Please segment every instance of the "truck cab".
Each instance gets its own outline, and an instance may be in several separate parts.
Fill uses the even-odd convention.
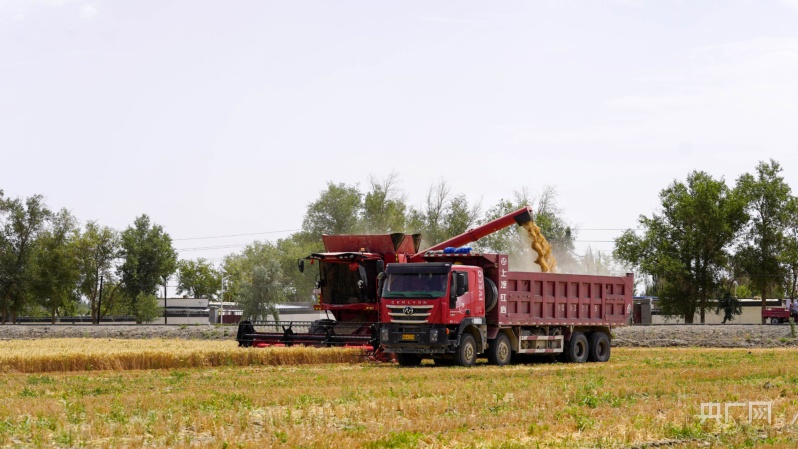
[[[400,365],[416,365],[421,362],[421,354],[430,355],[437,361],[444,362],[455,361],[473,365],[473,360],[483,349],[487,329],[485,317],[486,309],[486,295],[483,269],[477,266],[456,264],[449,262],[430,262],[424,263],[389,264],[381,281],[381,319],[380,342],[387,353],[397,352]]]

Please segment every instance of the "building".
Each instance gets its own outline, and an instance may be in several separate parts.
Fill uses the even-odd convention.
[[[671,316],[663,315],[659,310],[658,305],[658,298],[649,296],[634,297],[633,324],[646,325],[655,324],[684,324],[684,319],[680,316]],[[740,300],[742,312],[740,315],[735,315],[734,319],[726,324],[761,324],[761,299],[745,298]],[[705,315],[705,324],[723,324],[723,312],[716,314],[714,305],[707,309]],[[785,300],[777,299],[767,299],[767,305],[773,307],[786,307]],[[700,314],[696,312],[693,323],[697,324],[700,323]]]

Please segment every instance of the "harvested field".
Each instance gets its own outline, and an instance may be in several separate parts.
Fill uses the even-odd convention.
[[[356,363],[276,366],[222,367],[28,374],[10,372],[0,377],[5,397],[0,406],[0,446],[176,447],[280,447],[429,448],[624,447],[722,447],[793,448],[798,446],[798,425],[792,420],[798,413],[798,351],[786,349],[615,348],[611,362],[600,364],[542,364],[514,365],[500,368],[481,364],[473,368],[423,366],[409,369],[387,364]],[[753,420],[749,425],[745,407],[732,408],[729,423],[700,418],[703,403],[747,404],[757,402],[770,403],[773,421]],[[220,349],[232,353],[254,353],[263,349],[240,349],[233,346]],[[152,340],[145,351],[175,342]],[[103,352],[106,341],[94,340],[94,353]],[[182,345],[168,347],[171,352],[185,350]],[[108,356],[127,351],[117,346]],[[274,350],[290,353],[293,347]]]

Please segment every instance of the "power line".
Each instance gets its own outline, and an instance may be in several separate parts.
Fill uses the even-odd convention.
[[[235,237],[249,236],[269,234],[274,234],[278,233],[291,232],[299,231],[301,229],[287,229],[289,230],[266,231],[253,233],[249,233],[226,235],[200,237],[178,238],[172,239],[174,241],[199,240],[208,239],[213,239]]]

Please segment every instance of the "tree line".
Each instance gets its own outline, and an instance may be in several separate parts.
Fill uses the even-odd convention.
[[[90,315],[94,324],[107,315],[133,315],[139,323],[151,321],[160,313],[155,295],[158,287],[175,269],[177,258],[171,239],[160,226],[152,223],[147,215],[140,215],[131,226],[120,232],[91,220],[82,227],[68,210],[50,211],[40,194],[25,199],[5,197],[0,189],[0,318],[3,324],[14,322],[21,316],[49,316],[52,322],[65,315]]]
[[[753,173],[740,176],[733,187],[703,171],[692,171],[685,181],[675,181],[660,192],[661,209],[650,216],[640,216],[638,228],[625,231],[615,242],[613,257],[589,250],[585,255],[574,251],[577,230],[565,219],[554,188],[548,186],[534,193],[523,187],[488,207],[454,192],[444,178],[432,184],[419,204],[411,204],[399,186],[398,174],[370,178],[365,185],[330,182],[306,208],[300,230],[275,241],[254,241],[239,251],[226,255],[218,268],[205,259],[179,260],[169,234],[143,214],[122,232],[89,220],[83,227],[67,210],[50,211],[39,194],[25,199],[5,197],[0,190],[0,314],[3,324],[24,315],[48,315],[54,320],[59,316],[86,313],[95,322],[108,315],[133,315],[138,322],[147,322],[160,315],[156,294],[175,275],[178,293],[197,298],[220,299],[222,278],[225,282],[223,301],[239,302],[248,317],[276,316],[275,303],[312,301],[315,270],[298,271],[297,260],[323,250],[322,234],[395,233],[422,234],[421,248],[428,247],[527,205],[533,205],[534,220],[552,245],[560,272],[602,274],[630,269],[648,281],[644,293],[659,296],[663,314],[683,316],[689,323],[697,313],[703,323],[706,312],[723,312],[730,320],[739,310],[738,297],[750,296],[795,298],[798,273],[798,202],[781,175],[781,166],[773,160],[759,163]],[[531,250],[523,234],[513,227],[489,235],[472,245],[478,250],[508,253],[514,269],[533,269]]]
[[[781,174],[782,168],[778,161],[761,161],[752,173],[742,174],[731,187],[721,178],[715,178],[703,171],[690,172],[685,181],[675,181],[659,193],[660,209],[650,216],[640,216],[638,230],[628,229],[616,240],[614,254],[617,259],[627,264],[647,278],[646,293],[658,296],[662,314],[684,317],[685,322],[692,323],[697,313],[702,324],[708,311],[723,312],[725,321],[742,312],[737,298],[759,296],[763,309],[767,298],[796,298],[798,277],[798,201]]]
[[[67,209],[51,211],[40,194],[25,198],[7,198],[0,189],[0,317],[2,323],[15,322],[22,316],[48,316],[53,323],[61,316],[89,315],[94,324],[108,316],[131,315],[140,323],[152,321],[162,313],[157,298],[160,286],[165,288],[171,278],[177,279],[177,293],[196,298],[220,299],[222,278],[225,278],[224,301],[238,302],[250,318],[276,314],[275,303],[310,301],[316,278],[311,269],[301,274],[296,267],[298,259],[323,250],[321,234],[394,233],[422,233],[422,247],[430,246],[528,204],[537,203],[536,218],[562,260],[576,262],[573,252],[575,234],[562,217],[562,211],[556,206],[556,190],[548,188],[533,196],[525,189],[483,211],[480,202],[471,202],[463,194],[454,194],[445,179],[431,185],[421,206],[411,206],[398,185],[398,175],[392,174],[384,178],[371,177],[364,190],[358,185],[329,182],[318,198],[308,204],[300,231],[275,241],[254,241],[239,252],[228,254],[218,268],[206,259],[179,260],[170,235],[144,213],[122,231],[90,221],[82,225]],[[519,233],[507,230],[484,239],[476,244],[479,249],[510,252],[519,257],[528,257]]]

